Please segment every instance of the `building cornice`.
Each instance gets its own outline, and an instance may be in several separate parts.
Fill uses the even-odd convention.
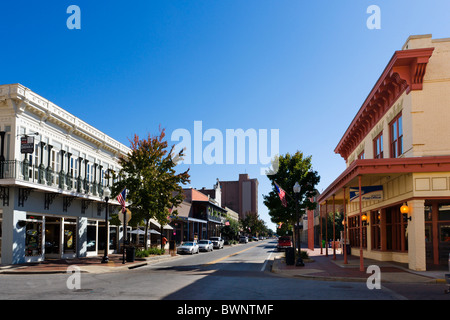
[[[16,114],[20,116],[23,112],[28,111],[36,115],[43,121],[49,121],[64,129],[70,135],[77,135],[93,143],[99,147],[112,152],[118,155],[125,155],[129,153],[130,149],[124,145],[94,127],[90,125],[48,100],[44,98],[20,84],[0,85],[0,101],[6,101],[8,105],[13,108]]]
[[[383,116],[392,106],[405,91],[407,95],[413,90],[422,90],[423,86],[423,81],[427,65],[432,54],[435,48],[422,48],[416,49],[396,51],[382,74],[375,85],[335,149],[335,153],[340,154],[346,161],[349,156],[362,141]]]

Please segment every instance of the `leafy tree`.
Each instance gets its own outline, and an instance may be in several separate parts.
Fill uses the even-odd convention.
[[[227,218],[227,221],[229,221],[229,225],[222,226],[221,229],[221,233],[223,237],[225,237],[230,240],[237,240],[239,235],[239,233],[241,226],[240,222],[230,218]]]
[[[147,139],[140,139],[138,135],[135,135],[133,140],[130,140],[131,146],[131,150],[128,155],[119,159],[119,165],[122,167],[118,174],[118,180],[114,185],[112,190],[113,194],[117,194],[126,187],[128,191],[127,202],[131,202],[130,209],[133,213],[133,221],[145,222],[145,248],[147,249],[148,230],[151,217],[161,223],[161,228],[169,222],[169,208],[175,208],[183,201],[184,197],[181,184],[185,184],[190,182],[189,170],[178,174],[175,169],[177,163],[172,156],[174,145],[169,151],[167,141],[164,140],[165,134],[165,129],[160,130],[160,134],[155,136],[149,134]],[[181,158],[183,155],[183,149],[176,157]],[[178,211],[174,210],[170,214],[176,216]]]
[[[245,218],[241,220],[242,226],[244,231],[255,235],[259,234],[264,231],[266,230],[265,222],[261,219],[259,217],[256,213],[252,212],[248,212],[245,217]]]
[[[272,222],[277,223],[283,223],[283,225],[294,226],[297,222],[296,203],[293,188],[297,181],[302,188],[298,197],[298,209],[300,214],[306,210],[315,210],[316,204],[310,200],[316,193],[315,187],[320,181],[320,177],[317,172],[312,169],[312,156],[305,157],[302,152],[298,151],[292,155],[288,153],[278,157],[278,171],[273,175],[267,175],[272,184],[273,190],[267,195],[263,195],[264,203],[269,210]],[[287,201],[287,207],[284,207],[276,190],[275,182],[287,193],[286,197]]]

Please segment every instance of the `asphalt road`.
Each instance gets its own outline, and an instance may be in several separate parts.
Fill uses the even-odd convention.
[[[349,283],[305,280],[281,277],[270,272],[273,256],[279,254],[274,250],[276,243],[272,241],[259,241],[205,253],[178,257],[158,263],[123,272],[96,274],[80,274],[78,280],[79,287],[69,288],[73,275],[62,274],[38,275],[0,275],[0,299],[17,300],[123,300],[173,300],[182,301],[205,300],[211,301],[220,300],[231,300],[235,301],[256,300],[262,301],[281,300],[393,300],[404,299],[404,297],[385,287],[380,290],[369,290],[364,283]]]

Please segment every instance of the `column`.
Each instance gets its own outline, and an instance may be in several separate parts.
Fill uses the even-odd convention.
[[[425,225],[424,206],[425,200],[412,200],[407,203],[410,211],[411,221],[408,221],[407,233],[408,235],[408,251],[409,269],[417,271],[426,271],[426,254],[425,231]]]

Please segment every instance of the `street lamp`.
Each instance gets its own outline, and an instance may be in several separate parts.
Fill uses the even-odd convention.
[[[111,196],[111,192],[108,186],[104,189],[103,193],[105,201],[106,206],[105,219],[105,244],[104,255],[102,259],[101,263],[109,263],[108,252],[109,243],[108,238],[108,205],[109,197]]]
[[[293,188],[293,190],[295,197],[295,203],[297,218],[297,233],[298,253],[298,258],[296,264],[296,266],[304,266],[304,264],[301,255],[301,251],[300,232],[300,215],[298,207],[299,198],[300,196],[301,188],[300,183],[296,182]]]

